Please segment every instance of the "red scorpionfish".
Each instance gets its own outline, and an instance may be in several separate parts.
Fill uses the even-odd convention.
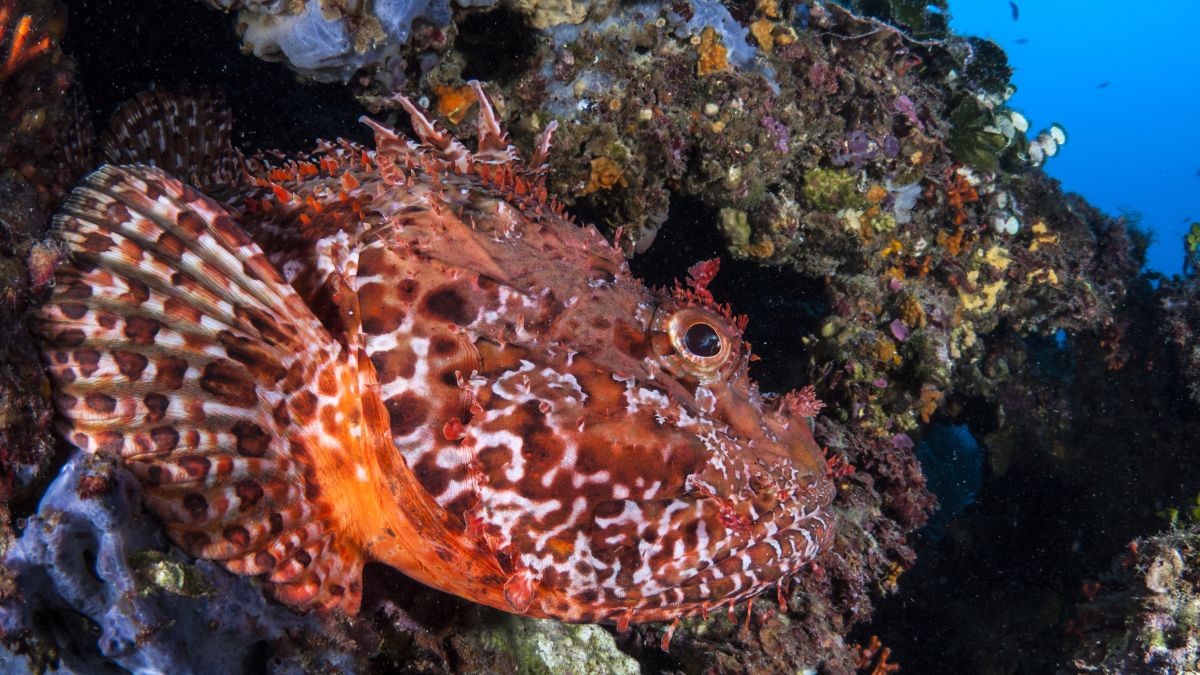
[[[632,277],[623,256],[591,227],[575,225],[546,193],[544,177],[551,127],[526,163],[509,144],[485,93],[478,84],[478,148],[471,152],[403,97],[417,140],[374,121],[375,149],[340,141],[288,162],[245,161],[230,144],[229,113],[210,95],[143,94],[116,115],[105,149],[109,161],[74,191],[55,224],[71,253],[49,301],[34,316],[67,440],[82,450],[118,459],[143,483],[146,503],[182,549],[244,575],[261,575],[275,598],[296,609],[358,611],[364,562],[381,561],[432,587],[509,612],[574,622],[670,621],[730,605],[786,581],[830,542],[832,484],[807,419],[818,407],[809,390],[775,398],[762,396],[748,377],[749,350],[739,322],[705,290],[716,263],[695,266],[689,287],[654,291]]]

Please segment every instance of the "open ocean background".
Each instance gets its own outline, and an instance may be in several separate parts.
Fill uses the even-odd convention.
[[[1142,227],[1155,237],[1148,256],[1148,268],[1170,275],[1182,272],[1183,237],[1192,221],[1200,220],[1200,48],[1196,35],[1200,25],[1200,0],[1164,0],[1135,3],[1107,0],[1017,0],[1018,19],[1007,0],[951,0],[950,11],[955,32],[992,38],[1007,52],[1018,90],[1009,104],[1026,115],[1034,132],[1058,121],[1067,130],[1068,142],[1044,167],[1049,174],[1061,180],[1065,190],[1076,192],[1109,214],[1139,213]]]

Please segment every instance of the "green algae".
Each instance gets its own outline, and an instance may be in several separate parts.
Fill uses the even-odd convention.
[[[973,97],[967,96],[951,112],[948,119],[952,129],[947,143],[956,160],[968,165],[990,171],[999,170],[1000,158],[1008,143],[1006,138],[992,124],[991,113]]]
[[[1194,270],[1200,267],[1200,221],[1191,223],[1189,231],[1185,237],[1185,250],[1186,254],[1185,259],[1190,268]]]
[[[731,246],[744,246],[750,242],[751,229],[746,212],[729,207],[720,208],[718,227]]]
[[[142,594],[164,591],[191,598],[212,596],[215,590],[208,578],[193,565],[172,561],[163,553],[153,550],[135,551],[130,557],[129,561],[140,583]]]
[[[968,46],[968,54],[963,61],[962,75],[972,88],[993,95],[1003,94],[1010,85],[1013,72],[1007,61],[1007,56],[1001,47],[991,40],[975,37],[970,37],[963,40]]]
[[[496,622],[477,631],[471,638],[476,648],[515,665],[515,673],[522,675],[553,675],[559,673],[611,673],[615,675],[638,675],[640,669],[637,661],[618,650],[612,635],[599,626],[587,624],[575,625],[549,620],[526,618],[507,614],[498,617]]]
[[[868,202],[858,189],[858,179],[855,171],[843,169],[817,168],[806,173],[802,194],[806,202],[814,209],[826,212],[833,212],[845,208],[864,209],[868,206]]]

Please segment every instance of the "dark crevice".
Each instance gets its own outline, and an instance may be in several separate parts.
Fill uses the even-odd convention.
[[[279,149],[286,151],[312,150],[315,139],[344,137],[366,142],[371,136],[355,120],[366,111],[354,100],[351,88],[340,84],[302,84],[284,65],[242,55],[232,15],[213,11],[200,2],[172,3],[169,14],[153,21],[129,20],[145,13],[149,5],[143,0],[81,0],[71,3],[68,29],[62,45],[78,64],[78,78],[99,131],[108,127],[108,118],[118,106],[141,91],[152,88],[172,90],[205,88],[223,91],[234,114],[234,141],[245,150]]]
[[[104,581],[103,577],[99,574],[97,566],[98,559],[95,552],[89,548],[85,548],[82,553],[83,562],[86,568],[93,578],[100,582]]]
[[[462,71],[463,80],[474,79],[492,81],[501,86],[506,86],[525,71],[537,47],[536,31],[531,25],[527,16],[505,7],[501,7],[490,11],[470,13],[462,17],[458,22],[459,35],[455,47],[467,59]]]
[[[259,640],[250,646],[245,657],[242,662],[243,672],[249,674],[264,674],[269,672],[272,659],[272,651],[270,643],[266,640]]]
[[[785,392],[808,384],[801,353],[803,336],[814,332],[827,312],[823,280],[802,275],[790,269],[765,266],[752,261],[736,260],[728,252],[725,241],[716,227],[718,213],[695,198],[672,197],[670,214],[647,252],[634,258],[631,263],[634,274],[649,286],[667,287],[686,279],[688,268],[695,263],[714,258],[721,258],[721,268],[710,288],[717,302],[731,304],[734,314],[745,314],[749,320],[745,336],[761,360],[751,364],[751,374],[764,392]]]

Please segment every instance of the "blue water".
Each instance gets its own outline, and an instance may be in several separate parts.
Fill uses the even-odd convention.
[[[1138,3],[1107,0],[1017,0],[1019,20],[1013,19],[1008,0],[951,0],[952,26],[956,32],[990,37],[1004,48],[1015,71],[1013,81],[1019,90],[1009,103],[1028,117],[1033,132],[1059,121],[1070,136],[1058,156],[1046,162],[1046,172],[1062,181],[1065,190],[1076,192],[1107,213],[1139,212],[1155,240],[1149,251],[1148,268],[1170,274],[1180,273],[1183,259],[1182,237],[1192,221],[1200,218],[1200,54],[1195,37],[1200,27],[1200,0],[1166,0]]]
[[[928,489],[938,497],[939,509],[931,515],[923,532],[925,537],[933,541],[940,540],[948,524],[964,512],[974,500],[981,486],[983,471],[983,449],[965,424],[949,425],[938,424],[931,427],[916,448],[916,453],[926,477]]]

